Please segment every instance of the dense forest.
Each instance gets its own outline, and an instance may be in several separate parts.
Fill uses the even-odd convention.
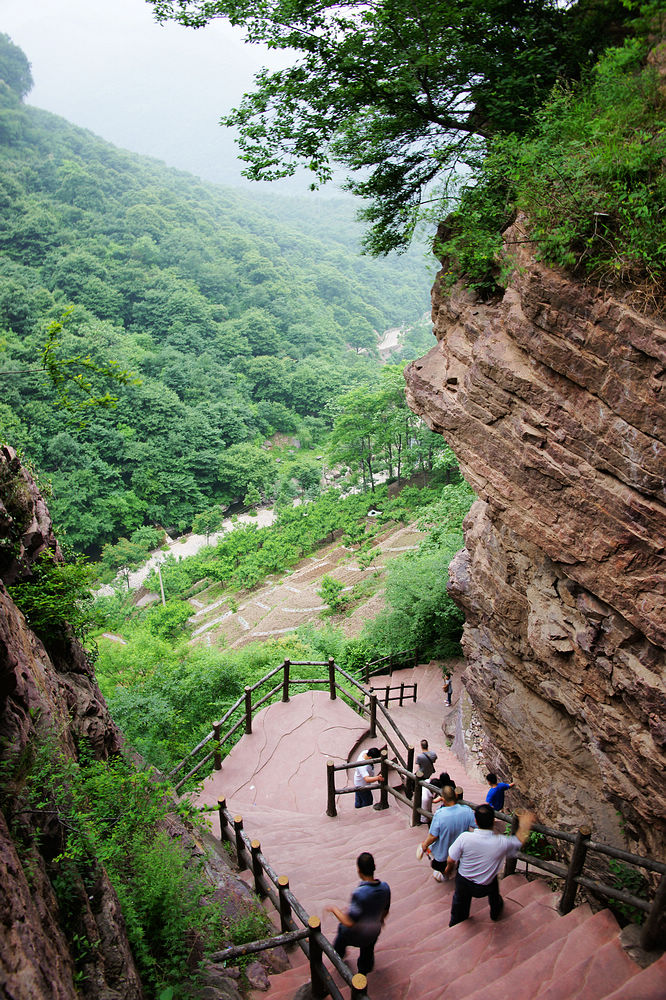
[[[104,544],[156,522],[173,531],[189,530],[194,516],[212,505],[244,496],[238,482],[249,468],[266,463],[259,446],[274,433],[294,435],[302,446],[315,446],[332,425],[332,402],[356,387],[379,382],[378,334],[390,327],[414,327],[402,356],[415,356],[431,343],[421,318],[428,307],[429,275],[419,252],[380,261],[359,255],[360,231],[349,202],[267,197],[223,189],[119,149],[52,115],[21,103],[31,83],[27,57],[3,35],[0,45],[0,231],[0,340],[2,384],[0,434],[20,449],[51,485],[50,510],[72,547],[97,555]],[[110,394],[117,405],[83,407]],[[261,481],[270,494],[276,470]]]

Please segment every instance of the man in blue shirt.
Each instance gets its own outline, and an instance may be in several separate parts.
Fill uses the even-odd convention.
[[[444,804],[434,815],[430,825],[429,834],[421,844],[416,856],[420,858],[429,848],[431,855],[431,866],[433,870],[433,877],[439,882],[444,881],[449,847],[460,834],[476,824],[473,810],[469,807],[457,802],[455,791],[453,787],[447,785],[442,790],[441,796]]]
[[[368,852],[363,852],[357,859],[357,869],[361,882],[353,893],[348,911],[344,913],[335,906],[327,906],[325,911],[333,913],[339,922],[334,948],[343,959],[348,946],[359,947],[358,972],[367,975],[374,968],[374,947],[390,908],[391,894],[389,884],[374,878],[375,864],[373,856]]]
[[[490,786],[486,798],[486,802],[490,804],[495,810],[502,811],[504,807],[505,792],[514,786],[514,782],[507,783],[502,781],[498,783],[497,776],[493,771],[486,775],[486,779]]]

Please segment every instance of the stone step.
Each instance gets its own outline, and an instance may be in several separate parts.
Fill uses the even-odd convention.
[[[666,954],[647,968],[642,970],[633,976],[626,982],[607,994],[604,1000],[663,1000],[666,995]]]
[[[291,889],[309,914],[321,916],[323,933],[333,941],[337,922],[324,908],[332,903],[345,909],[356,882],[355,859],[362,850],[371,850],[377,862],[377,875],[391,884],[393,906],[376,948],[376,968],[368,979],[372,1000],[487,1000],[489,990],[497,1000],[608,1000],[635,1000],[630,988],[642,980],[645,997],[636,994],[636,1000],[665,1000],[656,992],[658,976],[649,970],[642,973],[619,947],[617,924],[606,910],[593,916],[584,906],[561,918],[557,912],[558,896],[551,893],[543,880],[514,875],[500,881],[506,909],[500,922],[491,922],[486,899],[473,900],[470,919],[450,929],[448,925],[454,883],[434,881],[428,860],[416,861],[416,847],[425,835],[425,827],[410,827],[410,809],[391,799],[389,810],[354,809],[353,796],[338,796],[338,817],[325,816],[325,763],[328,756],[341,762],[359,741],[359,721],[340,699],[333,703],[319,692],[295,696],[289,704],[272,706],[255,717],[252,736],[241,741],[224,763],[224,769],[206,783],[199,803],[215,802],[219,794],[227,794],[229,811],[243,815],[246,836],[258,840],[273,869],[289,877]],[[441,678],[429,667],[428,676],[432,699],[421,705],[421,713],[405,708],[397,725],[415,745],[425,736],[433,749],[441,731]],[[299,948],[290,953],[294,968],[272,978],[269,992],[252,994],[252,999],[292,1000],[298,987],[309,980],[309,966]],[[449,769],[471,798],[485,799],[485,789],[471,779],[443,745],[437,764]],[[350,948],[348,965],[355,971],[358,952]],[[429,689],[419,681],[419,692]]]
[[[617,924],[614,936],[599,948],[591,948],[589,937],[589,927],[587,922],[583,929],[584,938],[581,942],[581,948],[589,953],[581,960],[561,973],[556,980],[538,993],[538,1000],[565,1000],[576,995],[583,997],[587,1000],[603,1000],[613,991],[624,985],[627,989],[626,998],[633,998],[633,990],[626,983],[636,975],[637,966],[624,952],[617,937]]]
[[[570,947],[570,938],[575,935],[587,916],[576,910],[564,917],[558,916],[555,911],[538,903],[524,907],[520,919],[506,907],[506,915],[498,924],[479,936],[479,943],[486,946],[484,951],[470,955],[463,949],[451,956],[460,972],[455,979],[456,997],[476,999],[486,992],[488,982],[493,982],[493,996],[503,996],[504,983],[508,983],[506,996],[523,997],[520,987],[521,980],[529,983],[524,992],[524,1000],[537,996],[535,983],[541,983],[543,958],[549,953],[560,954]],[[421,1000],[435,1000],[436,991],[420,993]],[[552,918],[544,921],[545,913],[550,913]]]
[[[569,1000],[573,997],[587,998],[587,993],[577,991],[575,975],[567,984],[568,993],[562,989],[562,985],[573,969],[577,969],[594,954],[610,945],[621,952],[617,937],[618,927],[614,918],[606,909],[593,915],[586,905],[577,908],[560,919],[567,929],[567,936],[551,941],[544,935],[543,946],[538,953],[522,962],[520,966],[509,970],[493,983],[493,997],[502,1000],[539,1000],[553,991],[552,999]],[[475,993],[471,993],[465,1000],[481,1000],[483,989],[479,988]]]

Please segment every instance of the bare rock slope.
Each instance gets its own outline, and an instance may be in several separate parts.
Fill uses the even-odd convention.
[[[666,837],[663,784],[666,761],[666,654],[666,327],[606,293],[580,284],[532,259],[519,220],[505,238],[520,249],[513,278],[502,300],[484,305],[459,286],[446,290],[439,276],[432,292],[436,347],[406,370],[409,405],[449,441],[478,497],[465,523],[465,547],[451,566],[451,592],[465,612],[466,684],[488,736],[486,759],[515,778],[524,798],[564,825],[591,822],[597,837],[620,843],[623,831],[645,850],[662,854]]]

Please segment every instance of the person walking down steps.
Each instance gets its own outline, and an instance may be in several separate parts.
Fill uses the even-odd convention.
[[[486,774],[486,779],[490,787],[487,793],[486,800],[495,810],[502,811],[504,807],[505,792],[514,787],[515,782],[498,782],[497,775],[493,772]]]
[[[421,748],[421,752],[416,756],[416,769],[422,771],[424,780],[428,780],[434,772],[434,765],[437,760],[437,753],[429,750],[429,745],[427,739],[422,739],[420,744]]]
[[[449,848],[445,877],[450,877],[458,863],[454,893],[452,901],[449,927],[461,922],[469,917],[472,898],[488,898],[491,920],[496,921],[500,919],[505,904],[500,894],[497,876],[502,863],[506,857],[515,857],[528,836],[535,818],[532,813],[526,812],[519,815],[519,824],[515,836],[497,835],[493,832],[495,813],[491,805],[485,803],[476,807],[474,815],[478,829],[461,833]]]
[[[433,816],[428,835],[418,847],[416,856],[419,861],[425,853],[430,853],[433,878],[440,882],[444,881],[449,849],[450,845],[465,831],[476,824],[474,813],[470,807],[457,802],[455,789],[447,784],[441,794],[443,805]]]
[[[375,862],[372,854],[364,852],[357,857],[357,872],[361,881],[352,895],[349,907],[346,914],[335,906],[326,906],[325,911],[333,914],[339,921],[334,947],[339,956],[344,959],[348,946],[360,948],[357,966],[359,973],[368,975],[374,967],[374,948],[390,909],[391,899],[391,892],[388,884],[375,878]]]
[[[448,671],[445,676],[445,681],[443,687],[444,692],[447,698],[447,703],[448,707],[451,707],[452,701],[452,697],[453,687],[451,675]]]

